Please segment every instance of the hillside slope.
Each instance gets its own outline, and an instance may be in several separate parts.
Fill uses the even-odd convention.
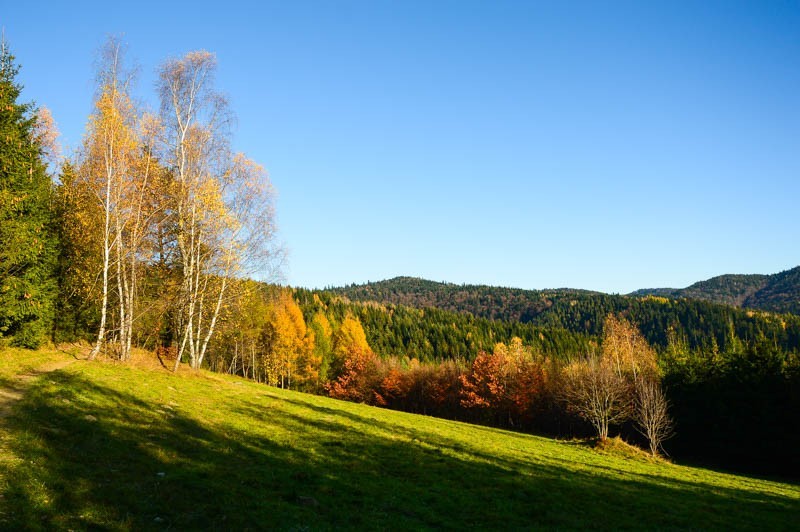
[[[468,312],[476,316],[490,319],[529,322],[552,306],[553,301],[570,298],[619,297],[592,291],[564,288],[540,290],[531,290],[481,285],[459,285],[451,283],[431,281],[412,277],[398,277],[388,280],[328,289],[328,291],[345,296],[354,301],[374,301],[420,308],[433,307],[456,312]],[[750,275],[728,274],[695,283],[685,288],[649,288],[637,290],[627,296],[638,298],[651,295],[675,299],[684,298],[731,306],[774,312],[800,314],[800,266],[774,275]]]
[[[109,363],[78,362],[30,381],[11,416],[3,420],[0,454],[0,529],[245,529],[433,529],[601,528],[790,529],[800,520],[800,487],[653,461],[634,454],[605,454],[573,442],[562,442],[315,397],[208,373],[174,375],[161,369],[145,369]],[[25,354],[0,351],[0,368]],[[0,369],[0,383],[7,385],[14,379]]]
[[[432,307],[454,312],[468,312],[478,317],[496,320],[529,322],[551,305],[554,298],[601,294],[597,292],[569,289],[531,290],[481,285],[459,285],[451,283],[437,282],[411,277],[397,277],[388,280],[338,288],[333,288],[327,291],[343,295],[354,301],[374,301],[418,308]]]
[[[717,303],[741,307],[748,299],[759,291],[767,284],[769,276],[763,275],[740,275],[726,274],[695,283],[685,289],[666,288],[644,289],[635,291],[630,295],[637,296],[652,295],[675,298],[683,297],[704,300]]]
[[[683,289],[665,288],[642,289],[629,294],[633,296],[654,295],[673,298],[689,298],[746,308],[762,310],[771,312],[800,314],[800,265],[798,267],[771,275],[723,275],[695,283]]]
[[[768,282],[759,290],[747,298],[742,306],[775,312],[788,312],[800,315],[800,266],[792,269],[769,276]]]
[[[779,316],[696,299],[654,297],[650,295],[635,297],[565,289],[534,291],[494,287],[440,283],[405,277],[390,280],[313,292],[317,298],[327,302],[343,297],[350,301],[365,303],[376,302],[383,305],[409,306],[419,309],[435,308],[447,312],[457,312],[506,323],[524,323],[545,329],[567,331],[580,335],[596,336],[601,334],[605,317],[610,313],[622,313],[638,325],[649,342],[662,349],[668,345],[670,333],[685,340],[689,348],[698,350],[735,349],[742,341],[753,348],[758,341],[788,352],[800,350],[800,314],[793,316]],[[793,277],[786,277],[784,288],[776,288],[775,299],[783,298],[792,285]],[[358,314],[369,330],[372,320],[357,308],[351,308],[351,312]],[[371,341],[379,341],[386,328],[380,325]],[[573,348],[579,342],[569,341],[568,348]]]

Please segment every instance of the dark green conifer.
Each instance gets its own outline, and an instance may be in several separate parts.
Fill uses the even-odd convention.
[[[35,107],[29,103],[18,103],[21,87],[15,80],[19,69],[4,42],[0,45],[0,339],[11,338],[12,344],[33,348],[45,341],[51,329],[56,288],[54,273],[56,247],[53,229],[51,207],[52,183],[43,160],[42,148],[35,138]]]

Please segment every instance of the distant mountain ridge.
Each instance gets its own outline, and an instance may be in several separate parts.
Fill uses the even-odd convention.
[[[607,296],[614,298],[657,296],[673,299],[689,299],[742,308],[772,312],[800,314],[800,266],[772,275],[748,274],[726,274],[695,283],[684,289],[666,288],[641,289],[624,296],[612,296],[594,291],[566,288],[539,290],[531,290],[481,285],[461,285],[404,276],[382,281],[329,289],[354,301],[373,301],[421,308],[432,307],[455,312],[468,312],[476,316],[497,320],[532,321],[559,301],[566,301],[577,297],[582,299]]]
[[[526,343],[541,343],[546,351],[565,356],[579,352],[582,344],[602,335],[605,318],[610,314],[622,314],[638,326],[648,341],[659,349],[667,349],[672,343],[676,348],[706,352],[740,352],[744,349],[767,351],[771,349],[800,352],[800,315],[797,296],[800,268],[772,276],[725,276],[693,285],[692,297],[683,296],[681,291],[668,289],[644,291],[635,295],[621,295],[570,289],[533,290],[436,282],[410,277],[399,277],[383,281],[316,291],[300,291],[307,302],[318,301],[319,305],[338,308],[339,315],[353,314],[363,322],[369,341],[389,353],[408,352],[409,348],[430,358],[476,352],[513,336],[525,337]],[[738,302],[742,304],[759,304],[758,311],[733,305]],[[773,308],[786,314],[771,313]],[[711,299],[728,301],[725,305]],[[465,320],[457,314],[472,316]],[[456,333],[464,337],[453,340]],[[542,336],[536,332],[549,331]],[[310,316],[315,309],[307,309]]]
[[[744,308],[762,310],[771,312],[800,314],[800,266],[771,275],[749,275],[729,274],[717,276],[707,280],[695,283],[683,289],[665,288],[640,289],[628,295],[635,297],[651,295],[673,298],[695,299]]]
[[[496,320],[529,322],[553,305],[553,301],[571,296],[587,296],[604,295],[599,292],[567,288],[540,290],[530,290],[482,285],[461,285],[445,282],[439,282],[406,276],[400,276],[388,280],[328,289],[328,291],[342,295],[353,301],[371,301],[420,308],[432,307],[453,312],[468,312],[479,317]]]

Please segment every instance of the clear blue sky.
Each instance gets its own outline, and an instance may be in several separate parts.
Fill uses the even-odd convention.
[[[383,1],[259,2],[125,2],[41,4],[2,0],[0,22],[23,70],[24,96],[51,108],[68,145],[78,145],[91,107],[93,53],[109,33],[123,34],[141,71],[137,94],[153,105],[153,71],[164,58],[201,48],[216,52],[219,62],[218,86],[229,95],[239,119],[234,145],[266,166],[279,193],[277,209],[281,235],[291,253],[284,277],[289,284],[316,287],[410,275],[437,280],[537,288],[566,286],[624,293],[640,287],[682,286],[722,273],[774,273],[800,263],[800,2],[551,2]]]

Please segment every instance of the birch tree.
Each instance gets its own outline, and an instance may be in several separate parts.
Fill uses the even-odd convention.
[[[635,382],[643,378],[649,378],[658,374],[657,358],[655,351],[648,343],[637,327],[621,316],[616,316],[610,313],[606,316],[603,329],[602,354],[602,362],[608,366],[620,377],[627,377]]]
[[[638,431],[647,438],[651,455],[656,456],[664,441],[668,439],[674,435],[674,423],[668,412],[669,404],[658,381],[651,379],[641,379],[637,384],[636,391],[634,420]]]
[[[126,289],[123,274],[124,265],[122,259],[124,253],[121,235],[123,230],[125,214],[124,189],[131,172],[137,144],[134,132],[135,125],[134,108],[128,92],[131,77],[122,68],[123,52],[121,43],[116,38],[110,38],[101,51],[97,77],[98,87],[94,105],[95,109],[89,120],[88,130],[84,142],[83,163],[80,170],[84,182],[93,190],[102,213],[101,244],[102,253],[100,305],[100,322],[97,337],[89,358],[94,359],[100,352],[107,340],[110,310],[109,306],[113,269],[116,265],[119,330],[119,346],[126,346],[129,332],[126,328],[129,322]],[[120,354],[122,358],[127,358],[127,352],[123,349]]]
[[[89,120],[77,178],[61,185],[76,190],[66,195],[75,199],[89,195],[95,198],[94,205],[78,202],[72,206],[77,209],[67,215],[81,221],[70,226],[98,234],[99,264],[99,324],[97,337],[89,358],[94,359],[112,340],[120,360],[129,360],[133,341],[134,324],[138,313],[139,272],[148,258],[146,242],[156,215],[162,211],[165,203],[162,198],[154,197],[153,177],[160,169],[155,154],[161,127],[156,117],[140,112],[129,92],[133,74],[124,67],[124,48],[119,40],[111,37],[100,51],[94,111]],[[87,228],[85,223],[97,218],[90,211],[101,212],[98,228]]]
[[[629,419],[631,412],[630,388],[624,378],[616,373],[609,364],[605,364],[597,355],[589,355],[585,360],[573,362],[564,369],[564,384],[562,394],[570,409],[588,421],[595,429],[600,440],[605,441],[608,437],[610,426]]]
[[[165,128],[163,159],[172,172],[171,209],[174,219],[176,248],[178,253],[181,283],[177,310],[178,348],[174,367],[175,371],[186,353],[192,368],[201,367],[217,324],[231,278],[257,266],[270,256],[269,246],[273,233],[272,193],[264,170],[241,154],[233,155],[229,146],[229,129],[232,117],[225,98],[213,89],[216,61],[214,55],[205,51],[194,51],[179,59],[168,60],[160,67],[158,83],[162,118]]]

